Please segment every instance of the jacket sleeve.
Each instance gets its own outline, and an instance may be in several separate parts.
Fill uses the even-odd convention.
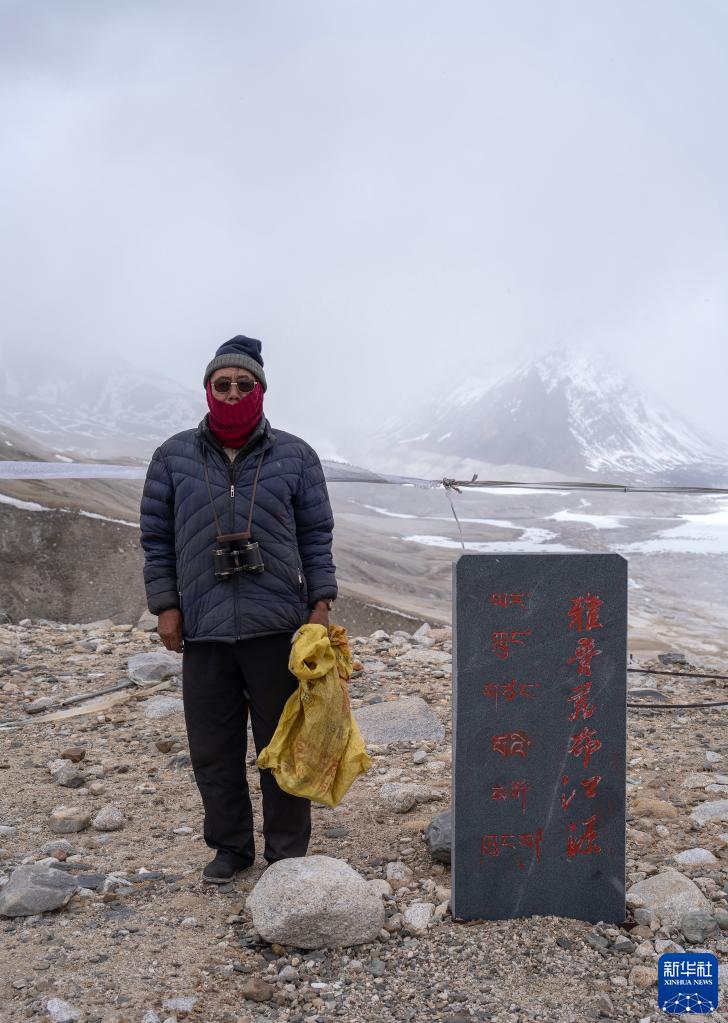
[[[158,614],[164,610],[180,607],[176,570],[176,561],[174,527],[174,494],[172,480],[161,449],[156,449],[148,468],[140,507],[141,542],[145,555],[144,578],[148,607],[151,613]]]
[[[310,606],[320,599],[335,599],[337,595],[337,586],[332,555],[332,537],[334,522],[323,470],[318,456],[312,448],[307,448],[297,489],[293,501],[298,547],[308,588],[308,598]]]

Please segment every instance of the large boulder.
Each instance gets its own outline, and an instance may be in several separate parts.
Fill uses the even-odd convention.
[[[266,941],[303,948],[345,947],[374,941],[383,925],[385,916],[383,900],[364,878],[343,861],[323,855],[314,855],[309,857],[289,858],[273,863],[259,880],[247,900],[255,928]]]
[[[692,881],[673,868],[669,868],[632,885],[627,894],[627,904],[637,908],[645,908],[651,910],[660,920],[663,926],[678,927],[686,913],[698,910],[710,912],[712,907],[709,901]]]
[[[419,695],[367,705],[356,710],[355,717],[366,743],[381,744],[414,741],[438,741],[444,738],[445,729],[426,702]]]
[[[425,831],[425,840],[429,854],[433,860],[445,863],[451,863],[452,823],[451,810],[449,809],[433,818]]]
[[[65,905],[79,888],[76,879],[59,869],[34,864],[20,865],[13,871],[7,884],[0,892],[0,916],[14,917],[35,915],[57,909]]]

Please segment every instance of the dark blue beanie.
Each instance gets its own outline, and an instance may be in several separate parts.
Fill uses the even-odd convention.
[[[241,335],[237,335],[224,343],[217,350],[214,357],[206,367],[203,384],[206,388],[209,377],[218,369],[232,367],[245,369],[252,373],[260,382],[264,391],[268,388],[263,368],[262,345],[260,340]]]

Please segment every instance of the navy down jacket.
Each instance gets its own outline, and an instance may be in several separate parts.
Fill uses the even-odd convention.
[[[316,452],[303,440],[284,431],[273,431],[265,418],[232,464],[207,425],[207,416],[197,428],[173,435],[155,451],[148,468],[141,504],[141,543],[145,553],[144,577],[149,609],[155,615],[168,608],[181,608],[185,641],[231,641],[295,630],[308,619],[309,609],[318,599],[336,598],[337,590],[332,553],[333,518],[323,471]],[[205,461],[217,518],[224,533],[241,532],[247,529],[253,483],[259,459],[262,463],[252,517],[252,537],[259,545],[264,565],[262,573],[239,572],[222,581],[214,577],[212,552],[216,545],[217,528],[204,472]]]

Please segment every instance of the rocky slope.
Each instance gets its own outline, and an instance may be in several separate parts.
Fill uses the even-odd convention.
[[[0,717],[19,726],[0,733],[2,881],[19,865],[56,863],[71,881],[55,911],[0,919],[4,964],[0,985],[3,1021],[48,1020],[88,1023],[161,1023],[168,1020],[214,1023],[413,1021],[523,1023],[579,1023],[591,1019],[657,1021],[655,967],[658,954],[680,947],[728,952],[727,864],[728,746],[721,710],[633,710],[629,717],[628,919],[621,928],[550,917],[459,924],[449,917],[449,866],[432,860],[422,836],[428,822],[448,805],[450,777],[450,642],[448,629],[374,634],[351,642],[360,667],[349,686],[358,716],[396,722],[399,699],[420,696],[440,738],[408,740],[414,716],[407,714],[398,736],[370,747],[375,763],[336,811],[314,806],[311,851],[345,860],[366,879],[377,880],[386,920],[376,940],[350,948],[302,951],[292,944],[268,945],[256,932],[244,901],[263,871],[258,864],[218,890],[201,884],[200,869],[210,856],[201,838],[201,810],[189,764],[178,684],[174,677],[157,683],[168,688],[121,690],[86,714],[45,722],[43,706],[112,686],[128,675],[135,654],[159,650],[157,636],[140,628],[103,622],[81,627],[29,620],[0,628]],[[679,704],[720,699],[725,683],[681,677],[652,677],[650,702]],[[261,820],[256,771],[250,770],[256,818]]]

